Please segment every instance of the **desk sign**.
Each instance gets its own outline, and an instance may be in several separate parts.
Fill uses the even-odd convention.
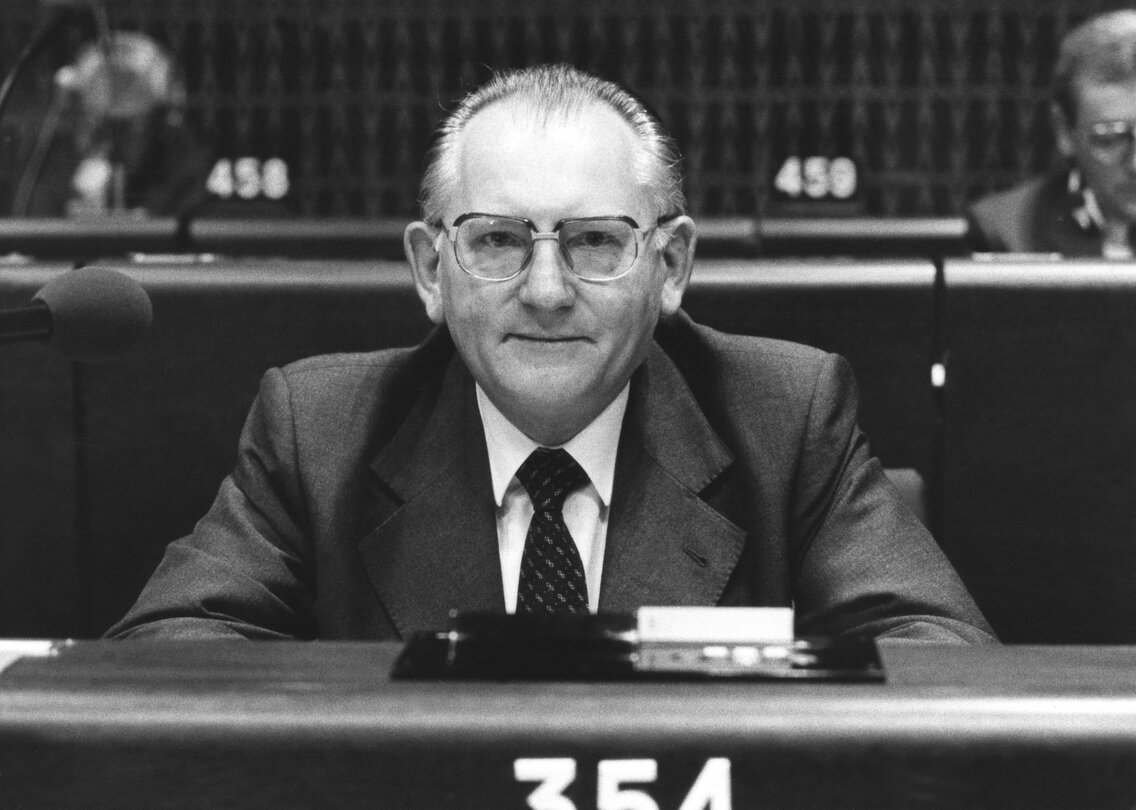
[[[771,182],[771,196],[766,215],[796,217],[852,216],[863,214],[862,174],[855,160],[847,155],[811,154],[789,154],[777,163]]]
[[[795,664],[812,664],[811,654],[794,648],[792,608],[642,607],[636,612],[639,641],[637,669],[644,672],[697,672],[721,676],[757,673],[768,674],[791,671]]]
[[[636,613],[639,636],[642,643],[746,643],[775,642],[784,643],[794,641],[793,610],[787,607],[642,607]]]
[[[653,758],[599,760],[596,771],[596,810],[659,810],[659,805],[651,795],[649,787],[659,779],[658,762]],[[519,782],[532,782],[537,785],[527,798],[527,806],[533,810],[577,810],[577,806],[563,792],[577,780],[577,761],[571,758],[520,758],[514,761],[514,777]],[[716,757],[707,759],[679,805],[677,810],[732,810],[732,795],[730,759]]]
[[[0,672],[19,659],[27,657],[43,657],[56,655],[62,647],[69,643],[50,640],[30,639],[0,639]]]
[[[722,608],[644,607],[634,614],[593,614],[546,616],[476,611],[452,613],[448,630],[414,634],[407,642],[392,671],[392,677],[411,679],[569,680],[625,680],[733,678],[765,680],[770,679],[883,680],[883,670],[871,638],[794,639],[791,608]]]

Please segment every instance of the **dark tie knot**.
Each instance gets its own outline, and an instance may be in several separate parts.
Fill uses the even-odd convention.
[[[571,455],[561,448],[552,449],[542,447],[535,449],[517,471],[517,478],[525,488],[537,510],[561,509],[564,501],[568,494],[585,484],[588,480],[587,475]]]

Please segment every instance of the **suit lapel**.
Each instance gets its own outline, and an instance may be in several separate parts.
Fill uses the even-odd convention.
[[[675,365],[656,345],[633,379],[630,398],[620,440],[604,564],[600,606],[602,610],[629,611],[643,605],[716,605],[744,547],[745,533],[701,499],[700,493],[732,463],[732,455],[710,426]]]
[[[1083,225],[1074,213],[1076,208],[1084,203],[1079,196],[1068,191],[1068,175],[1063,173],[1049,178],[1040,190],[1038,203],[1034,208],[1031,224],[1030,244],[1038,245],[1068,257],[1091,256],[1100,257],[1102,250],[1102,234],[1094,224]]]
[[[502,609],[504,605],[488,459],[471,377],[455,354],[437,390],[424,390],[400,429],[376,458],[371,468],[398,501],[386,519],[358,545],[362,563],[394,625],[404,637],[414,630],[445,629],[451,609]]]

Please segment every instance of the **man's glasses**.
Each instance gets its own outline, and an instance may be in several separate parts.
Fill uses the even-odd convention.
[[[518,276],[531,260],[535,242],[539,240],[556,240],[568,269],[579,278],[594,282],[613,281],[628,273],[633,268],[647,234],[660,224],[641,230],[635,220],[625,216],[603,216],[560,220],[550,232],[539,232],[533,222],[528,219],[479,213],[467,213],[455,218],[453,225],[442,230],[453,245],[458,265],[468,274],[484,280],[505,281]]]
[[[1130,152],[1136,142],[1136,121],[1120,121],[1098,122],[1091,125],[1088,135],[1088,144],[1093,153],[1104,162],[1117,162]]]

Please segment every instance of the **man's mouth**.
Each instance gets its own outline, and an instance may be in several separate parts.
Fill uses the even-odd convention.
[[[513,334],[509,336],[512,339],[530,342],[554,344],[561,343],[568,343],[584,340],[579,336],[561,336],[539,335]]]

